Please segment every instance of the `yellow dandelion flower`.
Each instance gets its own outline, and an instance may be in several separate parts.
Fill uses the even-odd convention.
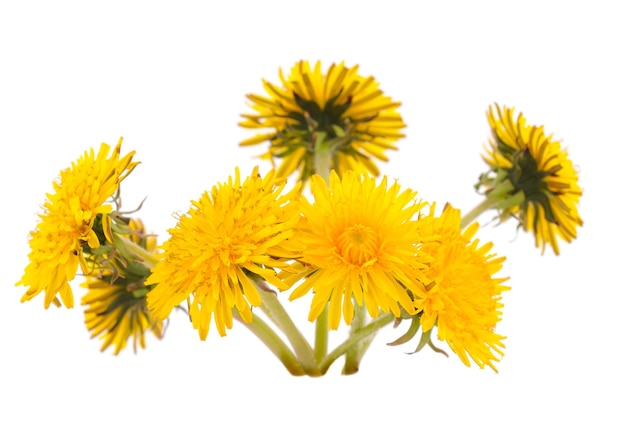
[[[343,62],[338,65],[332,64],[324,74],[319,60],[312,69],[308,61],[299,61],[292,69],[288,78],[279,70],[281,85],[277,86],[264,80],[264,88],[269,97],[252,94],[247,96],[254,114],[242,114],[243,120],[239,126],[266,131],[244,141],[239,145],[246,146],[269,141],[270,147],[264,158],[282,160],[278,170],[278,176],[287,176],[297,170],[301,179],[306,179],[315,173],[326,175],[315,167],[315,155],[325,149],[333,167],[340,175],[347,170],[354,170],[360,173],[369,172],[378,176],[379,170],[372,158],[387,161],[385,150],[396,150],[395,141],[404,136],[400,130],[406,126],[397,110],[401,104],[384,95],[373,77],[364,77],[358,74],[358,66],[346,67]]]
[[[102,342],[101,352],[114,345],[115,356],[124,348],[132,337],[133,350],[137,352],[137,345],[145,349],[145,333],[150,331],[159,339],[163,338],[164,330],[163,322],[153,318],[147,309],[146,298],[148,289],[143,282],[151,272],[146,266],[139,262],[120,261],[114,256],[108,259],[116,262],[115,269],[121,273],[115,277],[111,270],[107,269],[101,274],[88,276],[86,282],[81,285],[89,290],[82,299],[82,304],[86,306],[85,313],[85,322],[92,338],[99,336]],[[141,221],[137,219],[130,219],[129,226],[131,232],[128,236],[133,242],[149,252],[155,252],[156,248],[155,237],[146,236],[144,227]]]
[[[490,252],[493,243],[479,245],[480,241],[474,238],[479,226],[476,222],[462,232],[460,224],[461,218],[459,210],[447,205],[439,217],[434,217],[434,204],[431,208],[431,215],[421,221],[423,236],[438,240],[424,243],[421,249],[433,259],[425,275],[433,281],[424,300],[419,300],[418,305],[421,309],[420,322],[423,332],[430,331],[436,324],[439,339],[444,340],[459,357],[465,365],[470,366],[469,355],[481,368],[488,366],[497,371],[493,363],[498,361],[503,354],[503,336],[495,332],[496,325],[501,318],[501,292],[510,289],[502,284],[507,278],[494,278],[494,274],[501,270],[505,257],[499,257]]]
[[[210,193],[205,192],[198,201],[192,201],[192,206],[188,213],[181,216],[175,228],[169,230],[171,238],[163,244],[163,254],[146,283],[157,285],[148,295],[148,305],[157,319],[165,319],[176,305],[188,299],[193,326],[199,330],[201,339],[206,339],[212,318],[221,336],[226,335],[226,328],[232,328],[232,308],[236,308],[245,322],[252,322],[251,306],[259,306],[263,303],[249,273],[257,275],[278,288],[285,288],[284,283],[276,277],[275,268],[283,268],[291,258],[298,255],[291,243],[298,217],[296,201],[292,201],[299,191],[295,188],[286,194],[280,195],[287,182],[283,179],[277,179],[274,170],[262,178],[255,167],[250,177],[241,182],[239,170],[227,182],[214,186]]]
[[[342,314],[345,322],[350,325],[354,314],[353,296],[359,306],[365,306],[372,317],[376,317],[380,310],[400,316],[400,306],[410,313],[415,313],[415,306],[408,290],[414,295],[423,295],[424,286],[416,277],[423,266],[423,256],[418,247],[420,237],[416,218],[425,204],[416,200],[416,192],[409,189],[402,190],[398,182],[388,186],[386,177],[377,185],[374,178],[346,170],[342,179],[333,171],[328,185],[318,174],[312,177],[311,187],[314,203],[302,197],[301,202],[302,219],[298,231],[298,239],[304,246],[299,268],[287,280],[292,284],[305,277],[304,282],[297,287],[290,296],[291,300],[301,297],[313,288],[314,294],[309,315],[309,321],[315,320],[329,301],[329,328],[337,330]]]
[[[134,150],[120,159],[121,138],[110,155],[110,146],[103,143],[97,153],[92,149],[85,153],[69,168],[61,172],[59,181],[53,183],[54,193],[48,194],[40,221],[35,230],[31,232],[29,262],[21,279],[16,285],[23,285],[29,287],[20,301],[30,300],[41,292],[45,292],[44,307],[48,308],[50,304],[60,305],[57,295],[61,298],[62,303],[69,308],[74,307],[73,294],[69,284],[76,274],[79,264],[85,276],[90,273],[83,251],[85,245],[92,249],[100,246],[101,241],[94,230],[94,223],[99,216],[106,235],[110,226],[109,214],[112,210],[112,206],[104,202],[115,194],[121,181],[128,176],[138,163],[132,161]]]
[[[489,109],[488,117],[492,132],[492,138],[484,159],[492,169],[490,173],[483,175],[481,183],[488,193],[496,189],[500,181],[508,181],[509,189],[501,201],[511,203],[499,206],[503,220],[512,215],[520,221],[520,226],[534,234],[536,247],[540,247],[544,253],[546,245],[550,245],[556,254],[559,255],[558,237],[569,243],[577,237],[577,226],[582,226],[583,222],[579,215],[577,208],[582,191],[578,183],[578,176],[568,155],[559,142],[552,140],[552,135],[546,135],[542,127],[527,125],[522,113],[515,119],[514,109],[496,106]],[[516,196],[520,199],[509,199]]]

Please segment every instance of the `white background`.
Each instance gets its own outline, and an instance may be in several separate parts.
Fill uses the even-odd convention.
[[[240,443],[257,440],[261,443],[570,443],[624,443],[624,289],[622,284],[624,240],[621,183],[625,157],[625,16],[617,2],[417,2],[267,1],[219,2],[89,2],[2,2],[0,9],[0,187],[2,193],[0,303],[0,443]],[[203,343],[182,314],[175,315],[163,342],[148,337],[148,348],[135,355],[129,349],[117,357],[99,352],[100,342],[88,338],[80,308],[43,310],[43,296],[21,305],[22,288],[14,287],[28,259],[28,232],[35,227],[38,211],[59,172],[90,147],[124,138],[123,153],[134,149],[141,164],[123,184],[124,208],[130,209],[149,196],[140,214],[149,228],[163,239],[176,211],[187,211],[190,201],[233,172],[236,165],[248,173],[265,148],[238,148],[239,141],[254,134],[237,127],[240,113],[247,112],[245,93],[263,93],[261,79],[278,82],[278,67],[288,70],[299,59],[359,64],[362,75],[374,75],[387,95],[403,103],[400,110],[409,128],[383,172],[432,201],[449,202],[467,211],[481,200],[472,187],[485,166],[479,156],[489,131],[484,112],[494,101],[523,111],[531,124],[542,124],[568,147],[585,192],[579,209],[585,223],[576,242],[562,246],[561,257],[535,250],[532,235],[516,232],[513,222],[494,228],[484,216],[480,239],[495,241],[497,252],[508,257],[503,275],[511,275],[500,332],[508,337],[499,375],[427,351],[408,356],[411,346],[391,348],[384,345],[400,334],[389,329],[380,333],[357,376],[341,377],[339,363],[322,379],[294,378],[239,324],[223,339],[213,330]],[[291,305],[304,313],[308,300]]]

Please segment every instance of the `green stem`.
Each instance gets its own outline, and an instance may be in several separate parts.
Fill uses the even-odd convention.
[[[314,144],[314,158],[313,160],[315,173],[320,176],[328,183],[332,166],[332,160],[333,152],[332,145],[326,141],[326,132],[317,132]]]
[[[315,324],[315,343],[314,350],[316,362],[319,363],[323,360],[327,353],[328,347],[328,305],[327,303],[322,313],[318,317]]]
[[[319,131],[316,135],[314,150],[314,158],[313,160],[315,173],[322,177],[328,185],[332,163],[333,150],[331,145],[326,140],[326,133]],[[315,358],[318,364],[323,360],[327,352],[328,346],[328,303],[322,312],[315,322]]]
[[[127,237],[120,236],[116,237],[116,241],[118,240],[122,242],[125,248],[130,252],[141,259],[146,267],[152,270],[159,260],[152,254],[145,249],[140,246]]]
[[[477,206],[462,217],[461,222],[461,228],[464,228],[479,217],[478,216],[487,210],[492,209],[496,209],[505,210],[520,205],[524,202],[525,198],[524,192],[521,190],[515,193],[513,187],[508,180],[499,183],[497,187],[490,191],[486,196],[485,200],[477,205]]]
[[[523,190],[517,190],[508,177],[507,171],[503,169],[499,169],[494,176],[486,175],[482,175],[480,180],[476,187],[484,186],[488,188],[484,201],[480,203],[473,209],[463,216],[461,220],[461,228],[464,228],[477,219],[480,214],[490,209],[496,209],[507,212],[513,207],[521,205],[525,200],[525,195]]]
[[[253,314],[252,323],[247,323],[243,321],[238,311],[233,311],[233,317],[247,328],[265,344],[270,350],[281,362],[290,373],[295,376],[301,376],[306,374],[293,353],[283,341],[271,328],[271,327],[258,317]]]
[[[310,376],[320,376],[321,374],[312,348],[305,338],[295,325],[284,308],[278,300],[275,293],[271,290],[266,289],[257,282],[253,280],[262,298],[263,304],[261,308],[285,335],[292,346],[296,355],[306,374]]]
[[[477,219],[481,214],[487,210],[491,209],[493,206],[493,200],[488,198],[487,198],[475,207],[464,215],[461,220],[461,228],[464,228]]]
[[[345,364],[342,372],[344,375],[348,375],[355,374],[359,369],[360,363],[363,357],[376,336],[376,331],[370,335],[359,342],[358,347],[357,353],[354,360],[354,366],[348,367],[348,363]]]
[[[359,368],[360,359],[361,359],[364,351],[361,351],[362,342],[357,342],[346,353],[345,364],[342,373],[347,375],[356,373]],[[365,324],[366,311],[365,306],[361,305],[355,304],[355,316],[351,323],[350,336],[355,332],[362,328]]]
[[[335,360],[344,354],[355,345],[375,333],[383,327],[393,322],[395,318],[392,313],[385,313],[372,321],[362,328],[351,333],[348,339],[338,346],[325,357],[320,364],[320,369],[323,375],[327,372],[329,368]]]

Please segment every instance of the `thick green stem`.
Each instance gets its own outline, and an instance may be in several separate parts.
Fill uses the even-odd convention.
[[[485,195],[485,200],[464,215],[461,220],[461,228],[464,228],[477,219],[485,211],[491,209],[497,209],[505,212],[516,206],[521,205],[525,200],[525,195],[523,190],[519,190],[509,181],[507,171],[503,169],[499,169],[494,176],[486,175],[482,175],[479,183],[477,187],[485,186],[489,189]]]
[[[264,343],[270,350],[281,362],[290,373],[295,376],[301,376],[306,374],[302,367],[293,353],[283,341],[271,328],[271,327],[258,317],[253,314],[252,323],[247,323],[243,321],[238,311],[233,311],[233,317],[240,322]]]
[[[331,144],[326,139],[326,133],[322,132],[317,132],[314,144],[314,158],[313,160],[315,173],[320,176],[328,183],[332,166],[333,149]]]
[[[344,368],[342,372],[344,374],[353,374],[358,372],[360,361],[364,351],[361,350],[363,342],[358,342],[351,347],[346,353],[346,356]],[[355,304],[355,315],[352,321],[350,331],[350,337],[364,326],[366,317],[366,311],[365,306],[361,305]]]
[[[474,221],[484,212],[492,208],[493,206],[493,200],[488,198],[487,198],[475,207],[464,215],[461,219],[461,228],[464,228]]]
[[[315,341],[314,350],[316,362],[319,364],[324,358],[326,356],[328,348],[328,303],[322,312],[318,317],[316,321],[315,328]]]
[[[277,298],[275,292],[264,288],[255,281],[254,282],[262,298],[263,304],[261,308],[285,335],[292,346],[296,356],[301,364],[306,374],[310,376],[320,376],[321,374],[314,355],[313,349],[302,334],[297,328],[288,314]]]
[[[357,373],[359,369],[360,363],[362,359],[375,337],[377,332],[375,332],[370,335],[359,342],[358,346],[357,353],[353,362],[346,361],[346,363],[342,372],[345,375],[349,375]]]
[[[347,352],[352,347],[368,337],[374,334],[383,327],[393,322],[395,318],[392,313],[385,313],[372,321],[362,328],[351,333],[348,339],[338,346],[325,357],[320,364],[320,369],[323,375],[327,372],[329,368],[335,360]]]
[[[320,131],[316,136],[314,150],[314,167],[315,173],[322,177],[328,185],[332,163],[333,150],[331,145],[326,140],[326,133]],[[328,303],[315,322],[315,358],[318,364],[324,358],[327,352],[328,344]]]
[[[141,259],[144,265],[151,270],[152,270],[159,260],[152,254],[128,238],[126,237],[120,236],[116,237],[116,241],[118,240],[122,242],[125,248],[130,252]]]

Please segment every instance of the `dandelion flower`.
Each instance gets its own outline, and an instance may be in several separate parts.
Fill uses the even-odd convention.
[[[212,318],[221,336],[226,335],[226,328],[232,328],[232,309],[236,308],[245,322],[252,322],[251,306],[262,305],[261,297],[249,274],[257,275],[278,288],[285,288],[284,283],[276,277],[275,268],[283,268],[291,258],[298,255],[291,241],[298,218],[296,201],[292,201],[298,190],[281,195],[286,179],[277,179],[274,170],[262,178],[255,167],[250,177],[241,182],[239,170],[225,183],[214,186],[210,192],[205,192],[198,201],[192,201],[192,206],[188,213],[181,216],[176,226],[168,231],[172,237],[164,243],[161,258],[146,283],[157,285],[148,295],[148,306],[157,319],[165,319],[176,305],[188,299],[192,322],[203,340],[207,337]]]
[[[493,133],[487,152],[483,157],[492,170],[482,177],[479,186],[484,188],[488,194],[495,196],[503,181],[507,181],[508,191],[500,200],[499,207],[503,221],[510,216],[516,217],[525,231],[532,231],[535,237],[535,243],[544,253],[546,245],[550,245],[556,254],[559,254],[558,237],[570,243],[577,235],[577,226],[582,226],[583,222],[579,215],[577,208],[582,191],[578,183],[578,176],[568,155],[559,142],[552,140],[552,135],[546,135],[542,127],[527,125],[522,113],[515,119],[514,108],[494,106],[489,109],[488,118]]]
[[[465,365],[470,366],[469,356],[481,368],[488,366],[497,371],[493,363],[498,361],[503,354],[503,336],[495,332],[496,325],[501,318],[502,303],[500,294],[509,288],[501,284],[507,279],[493,277],[501,270],[505,257],[499,257],[490,252],[493,243],[480,244],[479,240],[474,238],[479,226],[476,222],[462,232],[460,224],[460,211],[447,204],[440,217],[434,217],[434,204],[430,216],[421,221],[423,236],[437,240],[423,243],[422,250],[433,259],[425,274],[432,282],[425,299],[419,301],[421,326],[423,332],[429,332],[436,324],[439,339],[444,340],[462,361]]]
[[[301,61],[295,64],[287,78],[279,71],[281,85],[277,86],[267,81],[263,81],[265,91],[269,96],[251,94],[247,96],[254,113],[242,115],[241,127],[264,131],[242,142],[242,147],[269,141],[270,147],[264,158],[282,160],[278,170],[278,176],[287,176],[297,170],[301,179],[307,179],[314,173],[325,175],[316,165],[315,156],[331,158],[324,161],[341,174],[348,170],[378,175],[379,171],[373,159],[387,161],[386,150],[396,150],[395,141],[404,136],[400,130],[406,126],[396,108],[401,105],[383,94],[373,77],[364,77],[358,74],[358,66],[347,68],[342,62],[338,65],[332,64],[324,74],[319,60],[312,69],[308,61]]]
[[[82,304],[88,307],[85,310],[85,323],[92,337],[99,336],[102,341],[102,351],[113,345],[115,355],[125,348],[128,342],[132,338],[133,350],[137,352],[137,345],[145,349],[145,333],[150,331],[159,339],[163,338],[164,330],[163,322],[153,318],[147,309],[146,296],[148,289],[143,282],[151,272],[146,266],[139,262],[120,261],[114,256],[108,260],[116,262],[114,270],[119,271],[119,276],[115,276],[110,269],[106,269],[102,274],[88,276],[83,286],[89,289],[82,299]],[[129,226],[131,232],[128,236],[132,242],[149,252],[156,252],[156,243],[154,237],[146,236],[144,227],[141,221],[137,219],[130,219]]]
[[[346,171],[341,179],[333,170],[328,184],[318,175],[312,176],[311,187],[314,203],[302,197],[301,211],[303,216],[298,232],[298,239],[303,245],[303,255],[300,260],[301,269],[293,273],[288,281],[291,285],[302,278],[306,279],[291,293],[290,300],[301,297],[313,288],[314,294],[309,315],[309,321],[315,320],[329,301],[329,328],[337,330],[342,314],[345,322],[350,324],[354,314],[353,296],[359,306],[365,306],[372,317],[376,317],[380,310],[400,316],[400,306],[409,313],[415,313],[415,305],[409,292],[416,296],[424,294],[424,285],[416,278],[424,266],[424,257],[418,247],[420,237],[417,220],[420,210],[426,204],[416,201],[416,192],[409,189],[402,190],[398,182],[388,186],[386,176],[377,186],[375,178]]]
[[[100,215],[103,228],[110,227],[109,214],[112,210],[112,206],[105,203],[117,190],[122,180],[129,175],[138,163],[132,161],[134,151],[120,158],[121,138],[110,155],[110,146],[103,143],[96,154],[92,148],[86,152],[69,168],[60,172],[60,179],[53,183],[54,193],[48,194],[40,221],[35,230],[31,232],[29,262],[21,279],[16,285],[27,285],[28,289],[22,298],[22,302],[30,300],[40,293],[45,292],[44,307],[48,308],[51,302],[59,307],[58,295],[65,307],[72,308],[74,303],[73,295],[69,282],[75,277],[79,264],[84,275],[91,273],[82,249],[86,246],[92,249],[99,247],[101,241],[94,230],[94,223]]]

